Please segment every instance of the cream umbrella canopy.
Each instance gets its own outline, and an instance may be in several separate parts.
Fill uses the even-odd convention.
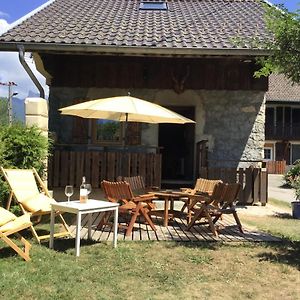
[[[124,151],[127,143],[127,123],[130,122],[163,123],[174,123],[178,124],[195,123],[194,121],[172,111],[154,103],[129,96],[122,96],[99,99],[89,101],[66,107],[59,109],[63,115],[69,115],[78,116],[84,118],[88,118],[112,120],[116,121],[125,122],[125,131],[123,141],[123,149]],[[123,157],[122,155],[121,164],[121,171],[123,174]]]
[[[69,115],[78,116],[84,118],[105,119],[126,122],[135,122],[158,123],[174,123],[178,124],[195,123],[194,121],[172,111],[157,104],[129,96],[119,96],[108,98],[98,99],[85,102],[59,109],[63,115]]]

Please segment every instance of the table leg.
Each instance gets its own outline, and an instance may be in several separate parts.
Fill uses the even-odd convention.
[[[89,213],[88,216],[88,239],[91,239],[92,238],[91,234],[92,220],[92,213]]]
[[[173,211],[174,211],[174,199],[172,196],[170,199],[171,204],[170,202],[170,210]]]
[[[116,207],[116,209],[114,211],[114,221],[113,236],[113,247],[116,248],[117,246],[117,239],[118,223],[118,207]]]
[[[191,209],[191,200],[192,199],[188,198],[187,203],[188,214],[188,218],[186,219],[188,219],[188,223],[190,223],[192,218]]]
[[[50,225],[50,235],[49,248],[51,249],[53,248],[54,240],[54,226],[55,212],[53,208],[51,208],[51,212]]]
[[[76,228],[76,232],[75,249],[75,255],[78,256],[80,255],[80,237],[81,221],[81,212],[78,212],[77,217]]]
[[[168,218],[169,202],[169,197],[165,197],[164,210],[164,215],[163,226],[166,227],[168,226]]]

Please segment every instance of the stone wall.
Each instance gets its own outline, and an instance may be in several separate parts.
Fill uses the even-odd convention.
[[[211,166],[226,166],[237,167],[240,160],[262,160],[264,140],[264,127],[265,111],[264,92],[260,91],[221,91],[187,90],[181,94],[177,94],[172,90],[144,89],[130,90],[132,96],[155,102],[164,106],[195,106],[195,143],[201,140],[207,139],[209,144],[209,158]],[[72,143],[72,118],[67,116],[60,117],[58,109],[73,104],[73,99],[80,98],[86,100],[119,95],[127,95],[128,90],[122,89],[108,89],[92,88],[88,89],[80,88],[51,88],[49,99],[50,104],[49,121],[49,130],[57,133],[58,142],[64,144]],[[158,126],[154,124],[142,124],[142,144],[149,146],[158,146]]]
[[[209,166],[224,166],[237,167],[239,160],[251,161],[262,160],[264,141],[265,104],[264,97],[264,93],[260,92],[248,92],[242,91],[226,92],[210,92],[202,92],[203,106],[205,113],[205,124],[203,132],[206,135],[209,142]],[[253,162],[251,163],[240,163],[239,166],[258,165]]]

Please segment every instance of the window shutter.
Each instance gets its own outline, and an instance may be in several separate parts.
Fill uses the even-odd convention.
[[[127,131],[127,145],[140,145],[141,143],[141,124],[138,122],[128,122]]]
[[[73,119],[73,126],[72,131],[73,139],[73,143],[78,144],[87,144],[88,140],[88,121],[90,120],[83,118],[74,116]],[[87,99],[76,99],[73,101],[73,105],[87,101]]]

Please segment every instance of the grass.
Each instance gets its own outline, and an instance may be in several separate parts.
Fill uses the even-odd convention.
[[[113,250],[110,244],[100,243],[93,244],[83,243],[79,259],[74,257],[73,240],[57,242],[59,252],[51,250],[45,245],[33,245],[31,262],[26,263],[16,256],[7,248],[1,251],[0,269],[1,279],[0,298],[5,299],[156,299],[270,299],[274,298],[295,299],[300,299],[299,253],[300,245],[291,245],[287,248],[279,244],[258,244],[184,243],[162,242],[119,242],[117,250]],[[277,283],[274,291],[274,282]]]
[[[269,198],[268,200],[268,204],[270,204],[276,207],[290,211],[291,207],[291,204],[288,202],[272,198]]]
[[[300,220],[293,219],[291,215],[291,207],[290,203],[283,201],[275,199],[269,199],[268,204],[275,208],[277,208],[279,212],[271,216],[262,216],[240,215],[241,221],[249,225],[257,227],[258,229],[280,237],[293,242],[300,242]]]
[[[243,223],[247,223],[285,238],[281,243],[219,243],[215,242],[191,243],[161,242],[129,242],[119,241],[117,249],[113,249],[110,243],[97,243],[82,241],[81,246],[81,254],[79,258],[74,257],[74,240],[57,240],[55,244],[55,251],[48,248],[48,244],[38,245],[32,240],[33,247],[31,253],[32,261],[26,263],[9,248],[0,241],[0,299],[186,299],[273,299],[300,299],[300,220],[294,220],[286,215],[257,217],[240,215]],[[273,206],[281,207],[285,205],[271,200]]]

